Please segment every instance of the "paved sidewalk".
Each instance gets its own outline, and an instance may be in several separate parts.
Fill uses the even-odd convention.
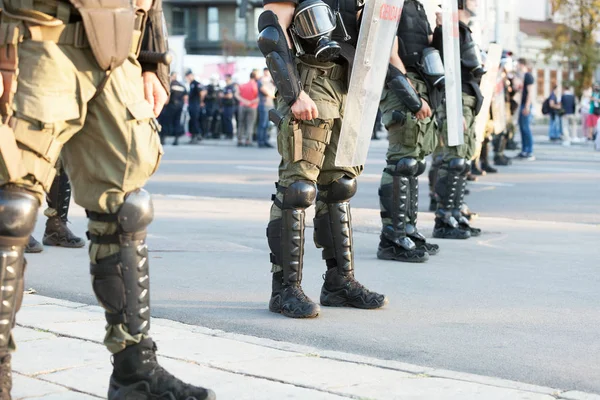
[[[208,386],[215,390],[219,399],[253,400],[264,399],[293,399],[328,400],[348,398],[355,399],[471,399],[550,400],[557,399],[580,400],[600,400],[600,396],[573,391],[563,391],[504,380],[431,368],[331,351],[322,351],[314,348],[193,326],[164,319],[152,319],[152,333],[158,344],[161,363],[172,372],[187,381]],[[111,369],[108,354],[101,343],[104,323],[104,317],[102,308],[27,293],[18,318],[18,326],[14,331],[20,349],[13,357],[14,379],[13,399],[78,400],[104,398]],[[290,329],[294,329],[294,321],[290,320]]]

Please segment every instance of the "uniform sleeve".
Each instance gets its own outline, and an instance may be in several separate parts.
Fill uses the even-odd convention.
[[[433,47],[439,51],[442,58],[443,60],[443,43],[442,28],[440,27],[436,27],[433,33],[432,47]]]
[[[532,74],[531,73],[527,73],[524,80],[525,85],[530,85],[534,83],[534,79]]]

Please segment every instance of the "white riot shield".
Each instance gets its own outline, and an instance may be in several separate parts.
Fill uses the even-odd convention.
[[[458,6],[456,0],[442,0],[442,21],[443,43],[443,51],[445,74],[446,113],[448,146],[456,146],[464,144],[464,128],[463,123],[462,100],[461,64],[460,55],[460,40],[458,24]]]
[[[502,52],[502,47],[498,44],[493,43],[489,45],[485,65],[487,72],[482,78],[480,86],[480,90],[483,96],[483,103],[480,112],[476,118],[476,123],[475,127],[477,142],[483,142],[486,125],[489,119],[489,112],[496,89],[498,81],[498,77]]]
[[[404,0],[367,0],[365,4],[349,86],[335,162],[335,166],[344,167],[360,166],[365,164],[382,91],[389,63],[391,51],[401,14]]]

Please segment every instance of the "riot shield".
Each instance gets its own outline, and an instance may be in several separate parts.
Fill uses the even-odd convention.
[[[480,86],[480,90],[483,96],[483,102],[481,111],[476,118],[476,123],[475,128],[477,141],[482,142],[484,138],[485,128],[489,118],[489,113],[490,107],[495,96],[496,87],[497,87],[500,64],[500,60],[502,55],[502,47],[498,44],[493,43],[489,45],[485,65],[487,72],[482,78]]]
[[[505,98],[505,94],[504,83],[502,80],[501,74],[498,73],[499,77],[494,96],[492,102],[491,108],[492,112],[492,116],[494,123],[494,133],[499,134],[507,131],[507,110]]]
[[[457,146],[464,144],[464,129],[463,122],[462,99],[461,63],[460,58],[460,40],[458,24],[458,6],[456,0],[442,0],[442,21],[443,43],[443,52],[445,72],[445,88],[446,100],[445,98],[448,146]]]
[[[366,159],[383,87],[388,67],[392,47],[404,2],[403,0],[370,0],[365,2],[357,47],[354,60],[342,122],[341,130],[335,162],[335,166],[346,167],[364,165]]]

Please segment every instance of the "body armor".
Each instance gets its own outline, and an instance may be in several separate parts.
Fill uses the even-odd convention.
[[[405,1],[397,33],[399,44],[398,51],[400,57],[408,70],[412,70],[417,73],[416,65],[421,62],[423,52],[425,48],[429,47],[429,37],[431,32],[426,13],[422,4],[415,0]]]

